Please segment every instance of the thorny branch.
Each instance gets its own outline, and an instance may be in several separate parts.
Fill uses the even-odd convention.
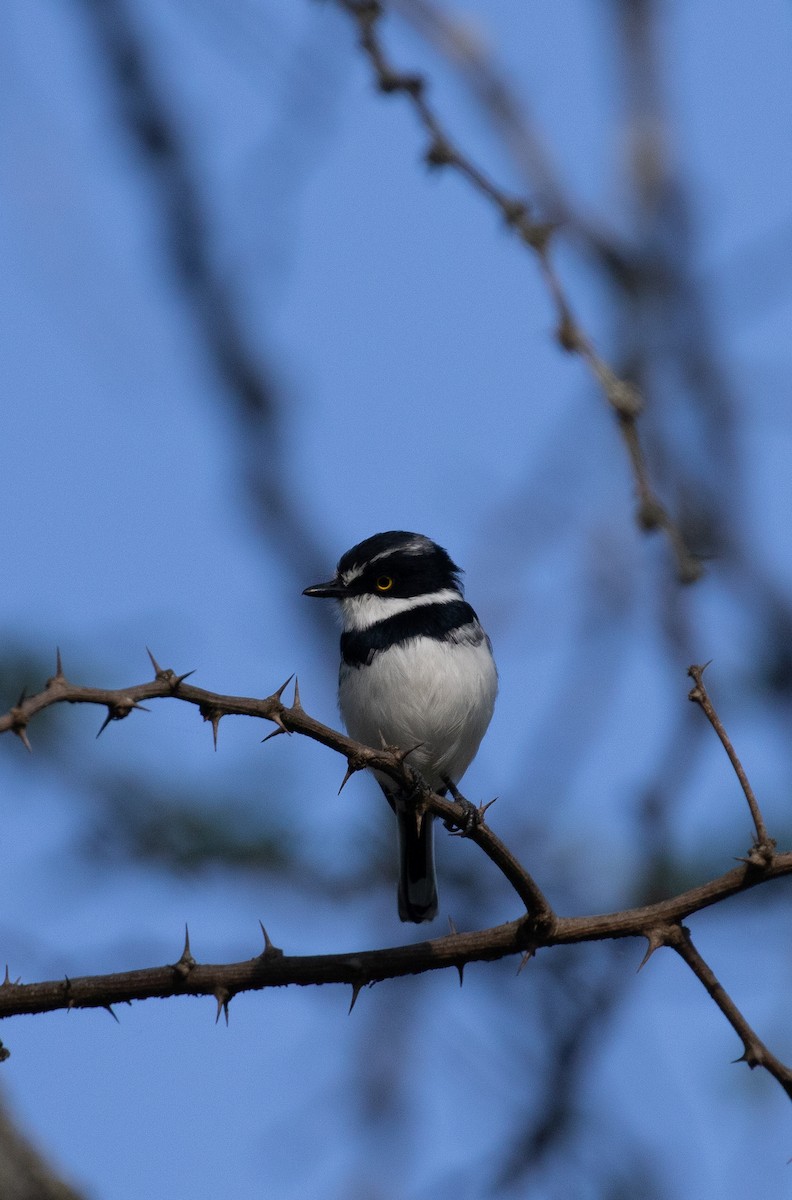
[[[277,727],[267,738],[286,733],[300,733],[346,756],[348,767],[342,786],[352,773],[368,768],[379,770],[391,776],[406,792],[414,794],[419,812],[430,811],[454,827],[465,830],[465,835],[478,844],[511,884],[525,905],[541,923],[550,912],[549,905],[536,883],[481,818],[469,828],[468,810],[463,806],[431,792],[406,761],[409,756],[397,750],[382,748],[375,750],[358,743],[309,716],[302,706],[296,681],[292,706],[284,704],[281,698],[292,677],[265,698],[234,697],[210,692],[184,682],[194,672],[178,675],[170,669],[162,669],[149,650],[156,677],[151,681],[122,689],[100,689],[73,684],[65,677],[61,657],[58,651],[55,675],[48,680],[43,691],[34,696],[22,695],[16,705],[0,719],[0,733],[12,732],[31,750],[27,729],[32,718],[54,704],[63,702],[93,704],[107,708],[107,713],[97,736],[113,721],[124,719],[134,711],[144,709],[143,701],[170,697],[196,706],[204,719],[211,724],[216,747],[219,722],[225,715],[243,715],[270,721]]]
[[[672,946],[701,982],[743,1042],[744,1052],[739,1060],[747,1063],[751,1069],[761,1065],[778,1081],[790,1099],[792,1099],[792,1071],[772,1054],[750,1026],[693,944],[688,930],[682,926],[676,926],[670,932],[667,943]]]
[[[761,866],[766,861],[771,861],[776,845],[775,841],[769,837],[759,806],[749,780],[723,725],[710,699],[703,681],[703,675],[707,665],[691,665],[687,673],[694,681],[695,685],[689,693],[689,699],[701,707],[719,738],[727,754],[745,795],[755,827],[756,837],[751,852],[751,860],[754,865]]]
[[[701,576],[701,563],[687,545],[681,530],[655,492],[651,482],[636,424],[642,408],[642,398],[631,381],[620,377],[598,352],[592,340],[579,324],[550,255],[550,248],[555,229],[553,223],[533,219],[528,201],[508,194],[498,186],[455,144],[426,98],[428,83],[423,75],[395,70],[385,53],[377,28],[383,9],[378,0],[336,0],[357,23],[360,45],[371,63],[379,89],[386,94],[401,93],[410,102],[429,139],[425,157],[429,166],[452,168],[498,210],[507,224],[537,257],[540,270],[556,313],[556,338],[563,350],[579,355],[595,378],[615,414],[629,461],[638,498],[637,521],[643,531],[661,530],[666,536],[674,554],[678,579],[685,584],[693,582]]]
[[[432,793],[397,750],[368,748],[310,717],[303,709],[296,680],[292,705],[281,700],[289,680],[263,699],[221,695],[187,684],[188,675],[161,668],[149,651],[155,679],[123,689],[89,688],[68,681],[58,652],[56,671],[39,694],[25,696],[0,719],[0,733],[13,732],[30,751],[28,727],[37,714],[60,702],[96,704],[108,711],[99,733],[112,721],[126,718],[147,700],[170,698],[194,705],[212,726],[215,745],[220,719],[234,714],[267,720],[276,726],[270,737],[293,732],[312,738],[347,758],[348,775],[368,767],[383,771],[415,795],[418,811],[433,813],[474,841],[500,870],[523,902],[526,912],[507,924],[471,933],[458,933],[416,944],[351,954],[288,956],[273,946],[265,930],[265,950],[248,961],[228,964],[198,964],[186,939],[182,957],[174,964],[142,970],[30,984],[12,982],[8,972],[0,990],[0,1017],[80,1007],[112,1008],[113,1004],[155,997],[212,995],[217,999],[217,1013],[227,1015],[230,1001],[238,992],[288,985],[348,984],[353,988],[353,1004],[361,988],[389,978],[455,966],[460,973],[468,962],[489,961],[520,953],[525,961],[543,947],[640,936],[649,943],[644,962],[661,946],[671,946],[694,972],[743,1042],[742,1062],[766,1068],[792,1099],[792,1071],[779,1061],[760,1040],[694,947],[682,922],[692,914],[775,878],[792,875],[792,852],[777,853],[765,830],[762,859],[750,855],[728,873],[664,901],[618,912],[579,917],[558,917],[532,876],[485,823],[483,809],[470,829],[465,806]],[[728,740],[713,709],[710,718],[725,745]],[[689,670],[701,689],[700,667]],[[757,821],[757,839],[765,828]],[[0,1043],[0,1060],[8,1055]]]

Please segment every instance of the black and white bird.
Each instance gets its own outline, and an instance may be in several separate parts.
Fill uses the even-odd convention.
[[[442,794],[456,787],[472,761],[492,717],[497,688],[497,674],[490,643],[472,607],[464,600],[459,570],[445,549],[421,534],[393,530],[369,537],[342,555],[332,580],[305,588],[306,596],[334,598],[338,603],[343,625],[339,682],[339,708],[350,737],[376,750],[386,745],[412,752],[408,760],[433,790]],[[398,904],[400,919],[418,923],[433,919],[438,911],[431,816],[419,823],[414,810],[400,796],[393,780],[374,772],[398,818],[400,855]]]

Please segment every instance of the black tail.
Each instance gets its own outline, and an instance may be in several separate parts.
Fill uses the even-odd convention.
[[[420,923],[431,920],[436,916],[438,909],[433,843],[433,818],[429,813],[424,814],[419,832],[415,811],[397,811],[400,864],[398,900],[399,918],[405,922]]]

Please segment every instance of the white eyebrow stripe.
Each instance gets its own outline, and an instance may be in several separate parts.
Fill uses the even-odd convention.
[[[422,554],[431,552],[432,544],[426,540],[417,538],[412,541],[404,544],[387,548],[368,559],[365,563],[348,568],[341,574],[341,578],[345,585],[360,577],[369,566],[385,558],[386,559],[396,554],[404,553],[409,554]]]
[[[373,556],[369,561],[370,564],[392,555],[400,553],[415,554],[426,553],[430,552],[432,548],[432,544],[423,539],[420,540],[416,539],[410,542],[388,548]]]
[[[344,584],[348,586],[353,580],[361,576],[364,570],[364,566],[356,566],[344,571],[341,575],[341,579]]]

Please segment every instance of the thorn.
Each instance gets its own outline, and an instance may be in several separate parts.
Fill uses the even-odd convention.
[[[479,805],[478,810],[479,820],[483,820],[484,816],[488,810],[498,799],[497,795],[490,801],[485,804]]]
[[[754,843],[746,857],[740,857],[735,860],[748,866],[764,870],[769,869],[772,864],[776,846],[776,840],[768,837],[765,841]]]
[[[355,1006],[358,997],[364,985],[361,983],[356,983],[352,985],[352,996],[348,1011],[348,1015],[350,1015]]]
[[[647,937],[647,949],[641,961],[636,969],[636,974],[644,967],[655,952],[665,944],[664,938],[655,930],[651,930],[643,935]]]
[[[338,791],[339,795],[353,774],[365,769],[367,764],[364,758],[357,752],[351,752],[347,757],[347,770]]]
[[[282,733],[290,734],[291,737],[291,733],[284,724],[280,713],[276,712],[267,717],[267,719],[271,720],[278,728]]]
[[[139,710],[147,712],[151,710],[135,700],[125,696],[120,702],[114,703],[108,705],[108,714],[96,735],[97,739],[111,721],[119,721],[125,719],[134,710]]]
[[[5,973],[3,981],[0,986],[5,987],[11,986],[8,963],[5,963]]]
[[[151,651],[147,645],[146,651],[150,659],[153,668],[155,672],[155,679],[160,678],[163,674],[163,670]]]
[[[302,711],[303,709],[301,702],[299,687],[298,677],[295,675],[293,704],[292,702],[292,709],[296,709]]]
[[[265,946],[263,951],[259,957],[264,958],[283,957],[283,951],[273,944],[263,923],[259,920],[260,927],[264,940]]]
[[[175,692],[183,681],[195,673],[195,669],[178,676],[169,668],[162,668],[148,647],[146,647],[147,653],[150,659],[155,672],[155,680],[166,682],[170,685],[172,691]]]
[[[19,738],[28,751],[32,753],[32,748],[28,739],[26,731],[29,719],[28,715],[23,710],[23,706],[25,702],[27,694],[26,688],[23,688],[17,703],[10,711],[9,715],[13,722],[11,729]]]
[[[348,766],[340,786],[339,787],[337,795],[340,795],[350,778],[357,772],[358,768],[352,764],[351,760],[348,760]]]
[[[60,647],[56,646],[56,669],[54,675],[47,679],[45,687],[49,688],[57,684],[65,683],[65,675],[63,669]]]
[[[698,665],[694,664],[688,668],[688,675],[693,678],[698,674],[702,675],[707,670],[714,660],[715,659],[711,659],[702,664]]]
[[[27,735],[26,727],[24,724],[13,727],[13,731],[19,738],[29,753],[32,753],[32,747]]]
[[[215,1024],[219,1022],[221,1013],[225,1013],[225,1021],[227,1028],[229,1023],[229,1003],[231,998],[231,994],[226,988],[218,987],[214,993],[217,1000],[217,1010]]]
[[[118,1018],[111,1005],[110,1004],[102,1006],[105,1011],[112,1017],[117,1024],[120,1024],[119,1018]]]
[[[183,979],[185,980],[197,963],[191,952],[188,926],[185,923],[185,934],[184,947],[181,955],[179,959],[173,966],[174,971]]]
[[[295,676],[292,673],[288,678],[280,687],[273,692],[270,698],[280,700],[283,693],[288,685]]]
[[[217,749],[217,742],[218,728],[220,720],[223,715],[218,709],[205,705],[200,705],[199,710],[205,722],[211,722],[213,733],[213,740],[215,752]]]
[[[764,1065],[764,1055],[753,1046],[746,1045],[743,1054],[734,1060],[732,1060],[732,1064],[742,1063],[746,1063],[752,1071],[758,1066]]]
[[[280,735],[287,732],[281,725],[264,737],[261,741],[262,744],[267,741]]]
[[[695,681],[695,685],[688,694],[688,699],[699,704],[703,698],[702,685],[703,687],[702,678],[704,673],[714,660],[712,658],[702,665],[698,665],[694,664],[689,667],[687,672],[688,676]]]
[[[464,962],[457,962],[456,969],[460,974],[460,989],[464,981]],[[454,922],[454,918],[449,917],[449,932],[453,937],[458,931]]]
[[[400,763],[404,763],[405,759],[426,744],[423,742],[418,742],[410,748],[406,750],[397,749],[393,751],[395,756]],[[385,746],[384,748],[389,748]]]
[[[533,949],[525,950],[517,970],[517,975],[520,975],[527,964],[534,956],[535,952]]]
[[[97,733],[96,738],[98,739],[106,728],[114,718],[113,708],[109,708],[108,713],[105,719],[99,729]]]

